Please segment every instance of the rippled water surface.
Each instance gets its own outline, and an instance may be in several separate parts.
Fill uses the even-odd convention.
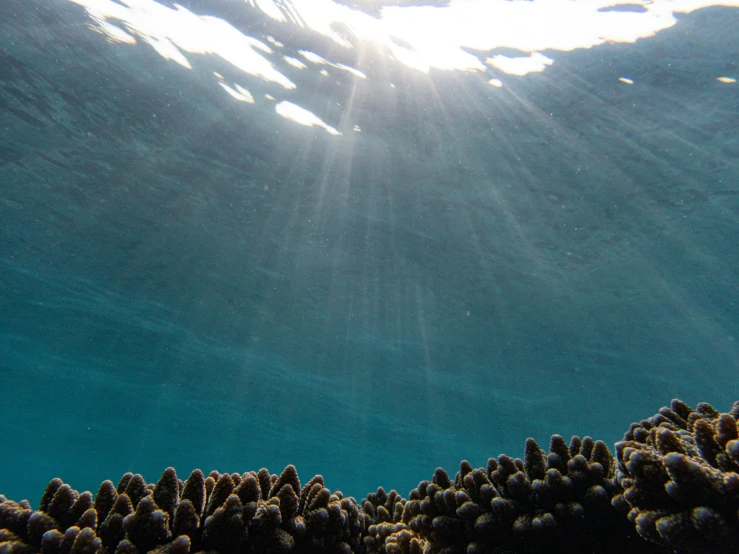
[[[0,389],[2,393],[0,493],[37,502],[47,481],[58,475],[81,491],[132,470],[153,481],[171,464],[184,476],[194,468],[240,471],[296,465],[302,477],[322,473],[328,486],[359,498],[380,485],[405,493],[441,465],[453,473],[462,458],[478,465],[502,452],[520,457],[526,436],[546,444],[551,433],[618,440],[631,422],[652,414],[673,398],[710,402],[724,412],[738,396],[739,272],[736,239],[739,214],[739,9],[694,4],[674,13],[666,2],[621,5],[538,2],[473,2],[417,6],[322,2],[125,1],[3,0],[0,9]]]

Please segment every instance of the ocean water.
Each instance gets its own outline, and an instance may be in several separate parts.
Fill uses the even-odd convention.
[[[737,397],[739,346],[739,8],[690,5],[678,13],[666,2],[603,5],[544,2],[401,2],[383,10],[379,3],[182,1],[1,0],[0,19],[0,494],[37,503],[48,480],[58,476],[81,492],[131,470],[154,482],[166,467],[241,472],[295,464],[304,481],[320,472],[329,488],[360,498],[380,486],[405,494],[440,465],[453,474],[462,458],[477,466],[500,453],[521,457],[527,436],[547,445],[550,434],[590,436],[614,444],[633,421],[649,416],[676,396],[693,405],[704,400],[725,411]]]

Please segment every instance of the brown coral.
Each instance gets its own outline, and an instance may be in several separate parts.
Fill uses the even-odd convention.
[[[469,463],[463,461],[453,482],[442,468],[437,469],[431,481],[423,481],[412,492],[404,508],[402,519],[411,529],[428,542],[427,552],[562,552],[594,549],[603,552],[630,547],[639,549],[645,546],[633,533],[622,516],[610,503],[615,490],[613,460],[605,444],[591,439],[574,437],[568,446],[560,436],[553,435],[548,452],[543,451],[532,438],[526,441],[524,461],[503,455],[489,460],[486,468],[473,469]]]
[[[722,414],[708,404],[699,403],[695,410],[679,400],[673,400],[669,408],[665,406],[653,417],[631,425],[623,440],[616,444],[617,472],[623,494],[614,499],[614,504],[628,510],[628,517],[635,525],[640,535],[653,542],[688,553],[708,552],[723,553],[736,552],[739,546],[739,434],[737,422],[739,418],[739,402],[735,403],[728,413]]]
[[[653,417],[631,426],[612,457],[604,442],[573,437],[569,444],[560,436],[553,435],[547,452],[532,439],[526,440],[523,460],[502,455],[477,470],[464,461],[453,480],[439,467],[430,481],[422,481],[406,500],[396,492],[380,488],[358,504],[354,499],[329,490],[319,474],[302,486],[294,466],[288,466],[278,477],[265,469],[239,474],[193,471],[185,483],[168,467],[156,484],[147,484],[141,475],[125,474],[116,487],[111,481],[103,482],[94,498],[90,492],[79,493],[58,479],[50,481],[35,512],[27,501],[13,502],[0,495],[0,554],[187,554],[198,552],[229,554],[295,553],[304,554],[476,554],[584,552],[736,552],[739,529],[739,401],[724,415],[705,403],[693,410],[677,399]]]
[[[368,554],[421,554],[429,544],[401,520],[406,500],[393,490],[388,493],[381,487],[374,493],[370,493],[362,502],[362,508],[366,522],[367,530],[363,538],[362,551]]]
[[[94,501],[90,492],[78,493],[58,479],[52,480],[46,488],[38,511],[34,512],[28,502],[14,503],[2,497],[0,503],[0,549],[1,553],[90,554],[105,551],[120,554],[139,554],[153,551],[163,554],[186,554],[192,551],[209,551],[227,554],[273,552],[305,552],[346,553],[358,550],[365,527],[364,516],[355,501],[325,487],[322,476],[315,476],[302,489],[295,466],[288,466],[279,477],[264,469],[242,475],[213,472],[206,478],[200,470],[195,470],[184,483],[179,481],[173,468],[167,468],[155,486],[147,484],[141,475],[125,474],[116,488],[109,480],[102,484]]]

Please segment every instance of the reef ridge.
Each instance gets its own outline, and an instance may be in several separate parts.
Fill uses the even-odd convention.
[[[489,459],[485,468],[474,468],[464,460],[454,478],[438,467],[430,480],[422,480],[406,498],[380,488],[359,502],[327,487],[319,474],[302,485],[295,467],[289,464],[278,476],[264,469],[241,474],[194,471],[183,482],[172,467],[166,469],[156,483],[147,483],[140,474],[126,473],[117,484],[104,480],[96,494],[80,493],[56,477],[47,485],[36,511],[27,500],[15,502],[0,495],[0,554],[273,554],[394,554],[623,553],[739,553],[739,400],[724,414],[704,402],[693,408],[676,399],[652,417],[632,424],[612,453],[603,441],[573,436],[569,442],[559,435],[552,435],[547,451],[527,438],[522,459],[503,455]]]

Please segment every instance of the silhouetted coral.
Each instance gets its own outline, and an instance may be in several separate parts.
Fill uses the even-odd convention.
[[[475,469],[464,460],[453,482],[443,469],[438,468],[431,481],[423,481],[412,491],[403,511],[402,521],[429,543],[431,552],[562,552],[594,549],[601,552],[632,546],[637,549],[644,546],[610,502],[615,490],[613,460],[605,444],[587,437],[582,440],[574,436],[568,447],[561,435],[551,437],[549,452],[544,452],[532,438],[526,440],[524,461],[503,455],[489,460],[486,468]]]
[[[304,554],[471,554],[595,552],[603,553],[700,552],[739,552],[739,401],[726,415],[703,403],[694,410],[677,400],[654,417],[632,425],[612,457],[604,442],[573,437],[568,445],[560,435],[553,435],[547,452],[532,439],[526,440],[523,460],[502,455],[476,470],[465,460],[453,480],[440,468],[411,492],[407,501],[394,491],[379,488],[358,505],[354,499],[329,490],[319,474],[302,486],[294,466],[288,466],[278,477],[265,469],[239,474],[193,471],[186,481],[181,481],[172,467],[166,469],[156,484],[147,484],[141,475],[126,473],[115,487],[111,481],[103,482],[94,498],[90,492],[79,493],[57,478],[49,482],[36,512],[27,501],[12,502],[0,494],[0,554],[188,554],[192,553],[251,554],[283,553]]]
[[[679,400],[673,400],[669,408],[664,407],[653,417],[631,425],[623,440],[616,444],[617,472],[623,494],[614,499],[614,504],[626,512],[641,536],[653,542],[687,553],[734,553],[739,551],[739,435],[737,423],[739,416],[739,402],[735,403],[729,413],[721,414],[708,404],[699,403],[695,411]]]

